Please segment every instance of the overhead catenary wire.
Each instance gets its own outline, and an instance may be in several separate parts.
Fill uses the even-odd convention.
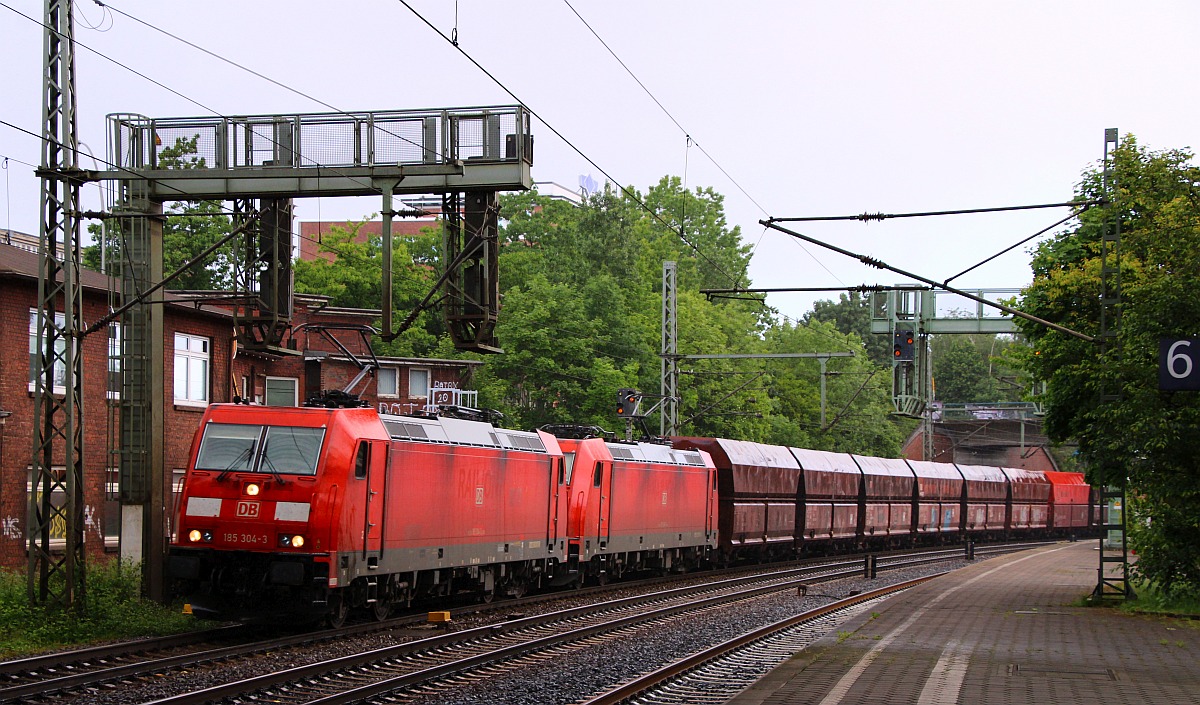
[[[186,101],[222,119],[229,119],[230,117],[207,105],[81,42],[73,38],[74,44],[116,65]],[[186,44],[237,67],[330,108],[341,114],[349,114],[312,97],[290,88],[263,75],[221,57],[205,49],[110,6],[98,2],[109,9]],[[380,189],[366,180],[348,175],[335,168],[312,161],[312,166],[329,170],[363,186],[366,190],[382,193]],[[62,36],[60,32],[0,1],[0,6],[50,31],[54,31]],[[416,143],[400,135],[396,135],[383,128],[378,128],[398,139],[415,145]],[[131,171],[104,161],[106,165],[115,170]],[[282,146],[269,137],[262,135],[263,138],[276,146]],[[179,189],[172,189],[182,194]]]
[[[831,221],[880,221],[888,219],[926,217],[988,213],[1067,207],[1089,207],[1106,203],[1101,198],[1087,201],[1072,201],[1055,203],[963,209],[901,213],[892,214],[879,212],[853,215],[822,216],[778,217],[767,218],[768,223]]]
[[[692,136],[626,64],[568,0],[563,0],[564,3],[588,30],[662,111],[675,125],[681,132],[688,136],[689,141],[696,146],[723,175],[749,200],[765,215],[770,215],[768,211],[742,187],[740,183],[729,174],[720,163],[707,152],[699,142],[695,140]]]
[[[97,4],[152,29],[280,87],[293,92],[342,114],[350,114],[345,111],[239,64],[111,6],[96,0]],[[627,195],[668,228],[673,230],[668,222],[650,208],[631,190],[622,185],[595,162],[540,116],[531,110],[529,111],[581,156],[603,173]],[[228,117],[215,110],[86,45],[76,41],[76,44],[192,103],[220,117]],[[681,231],[679,237],[691,248],[731,282],[737,283],[723,268],[684,236]],[[499,86],[520,103],[520,99],[458,45],[456,41],[451,41],[455,47]],[[410,11],[445,39],[450,40],[419,13],[401,0]],[[25,18],[44,27],[42,23],[0,2],[0,7],[4,7]],[[323,166],[336,173],[337,169]]]
[[[321,105],[341,114],[350,114],[314,96],[294,88],[252,69],[213,52],[197,44],[154,25],[111,5],[96,0],[97,4],[107,10],[120,15],[129,19],[148,28],[189,46],[210,56],[255,76],[270,83]],[[192,103],[205,110],[217,115],[221,115],[221,113],[206,105],[134,69],[76,40],[76,44],[105,59],[174,94]],[[566,139],[551,125],[547,123],[541,116],[534,113],[534,115],[540,119],[544,123],[578,153],[599,169],[624,192],[632,198],[645,210],[665,225],[670,228],[670,224],[665,221],[661,216],[648,207],[629,189],[623,186],[603,169]],[[720,266],[710,258],[693,243],[683,236],[681,224],[680,233],[681,239],[687,244],[699,255],[715,267],[724,276],[731,281],[735,281],[732,276],[722,270]],[[715,159],[704,150],[703,146],[695,142],[691,136],[687,134],[688,147],[694,144],[731,180],[750,200],[754,200],[720,165]],[[464,51],[454,42],[455,46],[470,60],[503,89],[519,101],[516,96]],[[29,20],[37,24],[43,24],[36,20],[23,14],[4,3],[0,3],[0,5]],[[179,217],[209,217],[210,214],[173,214]],[[210,215],[237,215],[234,212],[227,210],[219,210]],[[100,160],[109,167],[117,170],[130,171],[117,165],[112,164],[104,160]],[[39,135],[7,123],[5,123],[30,135],[36,138],[41,139]],[[430,24],[407,4],[405,5],[427,24]],[[665,107],[658,103],[677,125],[679,125],[678,121],[666,111]],[[186,196],[183,191],[167,185],[182,196]],[[633,76],[648,94],[649,92],[637,77]],[[336,173],[337,169],[331,168],[329,169]],[[603,40],[596,35],[599,40],[603,43]],[[614,56],[620,63],[620,58]],[[761,205],[755,202],[761,210]],[[764,300],[759,302],[765,304]],[[132,175],[135,172],[129,171]],[[629,67],[625,67],[627,71]]]
[[[892,271],[906,277],[910,277],[928,285],[942,288],[950,292],[979,303],[999,309],[1010,314],[1039,324],[1065,334],[1091,342],[1097,342],[1095,338],[1034,316],[1017,309],[956,288],[944,286],[935,281],[911,272],[900,269],[873,258],[850,251],[783,227],[773,222],[763,220],[759,222],[781,232],[856,259],[869,266]]]
[[[82,48],[86,49],[91,52],[95,54],[136,75],[163,89],[192,103],[200,107],[205,110],[217,115],[221,115],[221,113],[207,106],[200,102],[195,100],[184,94],[171,88],[171,87],[152,78],[132,68],[131,67],[113,59],[94,49],[85,45],[75,42]],[[217,58],[221,58],[227,62],[239,67],[257,76],[274,84],[282,87],[288,90],[291,90],[299,95],[315,101],[332,109],[339,112],[343,112],[332,106],[302,92],[298,91],[256,72],[224,59],[196,45],[181,39],[169,33],[165,32],[164,33],[197,49],[205,52]],[[703,258],[707,260],[723,274],[723,275],[732,280],[732,277],[728,274],[720,269],[718,265],[710,259],[692,243],[685,238],[684,239],[681,234],[681,239],[690,246]],[[157,29],[152,26],[117,9],[113,8],[114,11],[124,16],[137,21],[147,26],[152,28]],[[641,200],[634,196],[634,200],[639,202],[647,211],[652,213],[657,218],[662,222],[662,218],[660,218],[649,209],[645,205]],[[32,136],[39,139],[44,139],[44,137],[40,136],[28,131],[21,128],[16,129],[22,129],[22,131],[27,132]],[[110,164],[105,161],[104,163],[109,166],[115,169],[121,169],[121,167],[114,165]],[[579,152],[586,159],[595,166],[597,165],[589,158],[581,152]],[[691,137],[688,135],[688,148],[694,143]],[[702,152],[712,160],[711,156],[709,156],[699,144],[695,145],[700,148]],[[212,214],[217,215],[230,214],[230,212],[226,211],[220,211],[222,212]],[[179,215],[194,215],[199,216],[208,214],[176,214]],[[629,194],[629,190],[622,186],[621,186],[622,190]],[[182,195],[186,195],[181,191],[177,189],[173,189]],[[0,3],[2,5],[7,9],[13,10],[7,5],[3,5],[3,3]],[[247,227],[250,223],[246,223],[241,226],[243,228]],[[102,7],[106,6],[102,3],[98,2],[96,3]],[[600,170],[605,173],[606,177],[609,175],[602,169]],[[621,185],[614,180],[616,179],[611,179],[619,186]],[[167,282],[163,281],[160,285],[166,284]],[[553,130],[553,128],[547,124],[547,126]],[[574,145],[569,145],[574,149],[575,149]],[[28,165],[37,168],[36,165]],[[542,118],[535,114],[535,117]],[[10,124],[9,124],[10,127],[16,127]],[[723,174],[725,170],[722,167]],[[335,169],[331,169],[331,171],[336,171]],[[748,198],[750,194],[746,194]],[[108,31],[106,30],[98,30],[101,31]],[[22,13],[17,12],[18,15]],[[663,223],[667,224],[664,220]],[[718,169],[720,166],[718,163]],[[681,221],[684,219],[681,217]],[[559,136],[562,137],[561,133]],[[580,150],[576,149],[577,152]],[[713,163],[716,164],[715,160]],[[457,47],[457,42],[455,44]],[[558,134],[555,129],[556,134]],[[751,198],[752,202],[754,200]],[[682,224],[681,227],[682,230]]]
[[[631,189],[625,186],[615,178],[605,169],[532,108],[525,104],[518,96],[460,45],[454,43],[452,39],[414,8],[405,0],[396,0],[428,27],[453,47],[508,95],[522,105],[548,129],[573,151],[599,171],[623,193],[670,231],[674,233],[698,255],[729,281],[736,284],[738,280],[728,273],[714,260],[706,254],[695,244],[688,239],[661,215],[651,208]]]
[[[1052,224],[1043,228],[1038,231],[974,265],[948,278],[943,281],[943,286],[947,285],[952,281],[990,262],[1020,246],[1031,241],[1057,227],[1077,217],[1081,214],[1078,212],[1071,213]]]
[[[681,132],[686,136],[689,148],[694,144],[701,152],[725,177],[737,189],[767,217],[770,213],[698,142],[692,136],[619,56],[568,0],[563,0],[565,4],[587,29]],[[841,281],[833,272],[800,242],[793,240],[814,262],[836,280]],[[762,240],[761,236],[751,249],[751,258],[757,250]]]

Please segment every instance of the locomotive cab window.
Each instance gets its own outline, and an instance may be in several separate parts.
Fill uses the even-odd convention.
[[[575,452],[564,452],[563,459],[565,466],[565,479],[564,477],[565,484],[570,485],[572,481],[574,461],[575,461]]]
[[[196,462],[196,469],[242,471],[252,470],[252,463],[262,429],[261,426],[221,424],[207,424]]]
[[[593,481],[593,487],[600,487],[601,485],[603,473],[603,464],[598,461],[595,465]]]
[[[316,428],[210,423],[205,428],[195,465],[195,469],[204,470],[280,473],[308,475],[315,475],[325,429]]]
[[[262,448],[262,470],[293,474],[315,475],[324,433],[323,429],[312,428],[271,426],[266,428],[265,438]]]
[[[357,451],[354,468],[354,474],[355,478],[362,479],[366,478],[367,474],[369,455],[369,445],[365,442],[360,442]]]

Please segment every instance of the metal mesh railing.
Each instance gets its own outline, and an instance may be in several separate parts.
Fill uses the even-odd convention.
[[[130,114],[110,114],[110,141],[115,151],[108,159],[119,169],[199,168],[232,170],[282,166],[339,168],[450,163],[459,160],[514,161],[532,162],[529,113],[520,105],[461,109],[180,118],[152,118]],[[164,151],[194,141],[196,147],[185,149],[181,164],[160,161]]]

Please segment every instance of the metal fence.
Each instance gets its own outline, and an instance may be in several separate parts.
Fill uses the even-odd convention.
[[[445,164],[460,161],[523,161],[532,164],[532,142],[529,112],[520,105],[429,110],[176,118],[152,118],[131,114],[109,114],[109,158],[115,169],[260,169],[268,167],[331,168]]]

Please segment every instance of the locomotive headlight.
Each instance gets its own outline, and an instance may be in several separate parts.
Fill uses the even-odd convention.
[[[260,493],[261,489],[260,485],[256,483],[250,483],[245,486],[244,492],[249,496],[256,496]]]
[[[201,539],[201,533],[198,529],[194,529],[189,532],[188,537],[191,542],[199,542]]]
[[[304,546],[305,541],[303,535],[294,535],[291,539],[290,543],[292,547],[296,548],[300,548]]]

